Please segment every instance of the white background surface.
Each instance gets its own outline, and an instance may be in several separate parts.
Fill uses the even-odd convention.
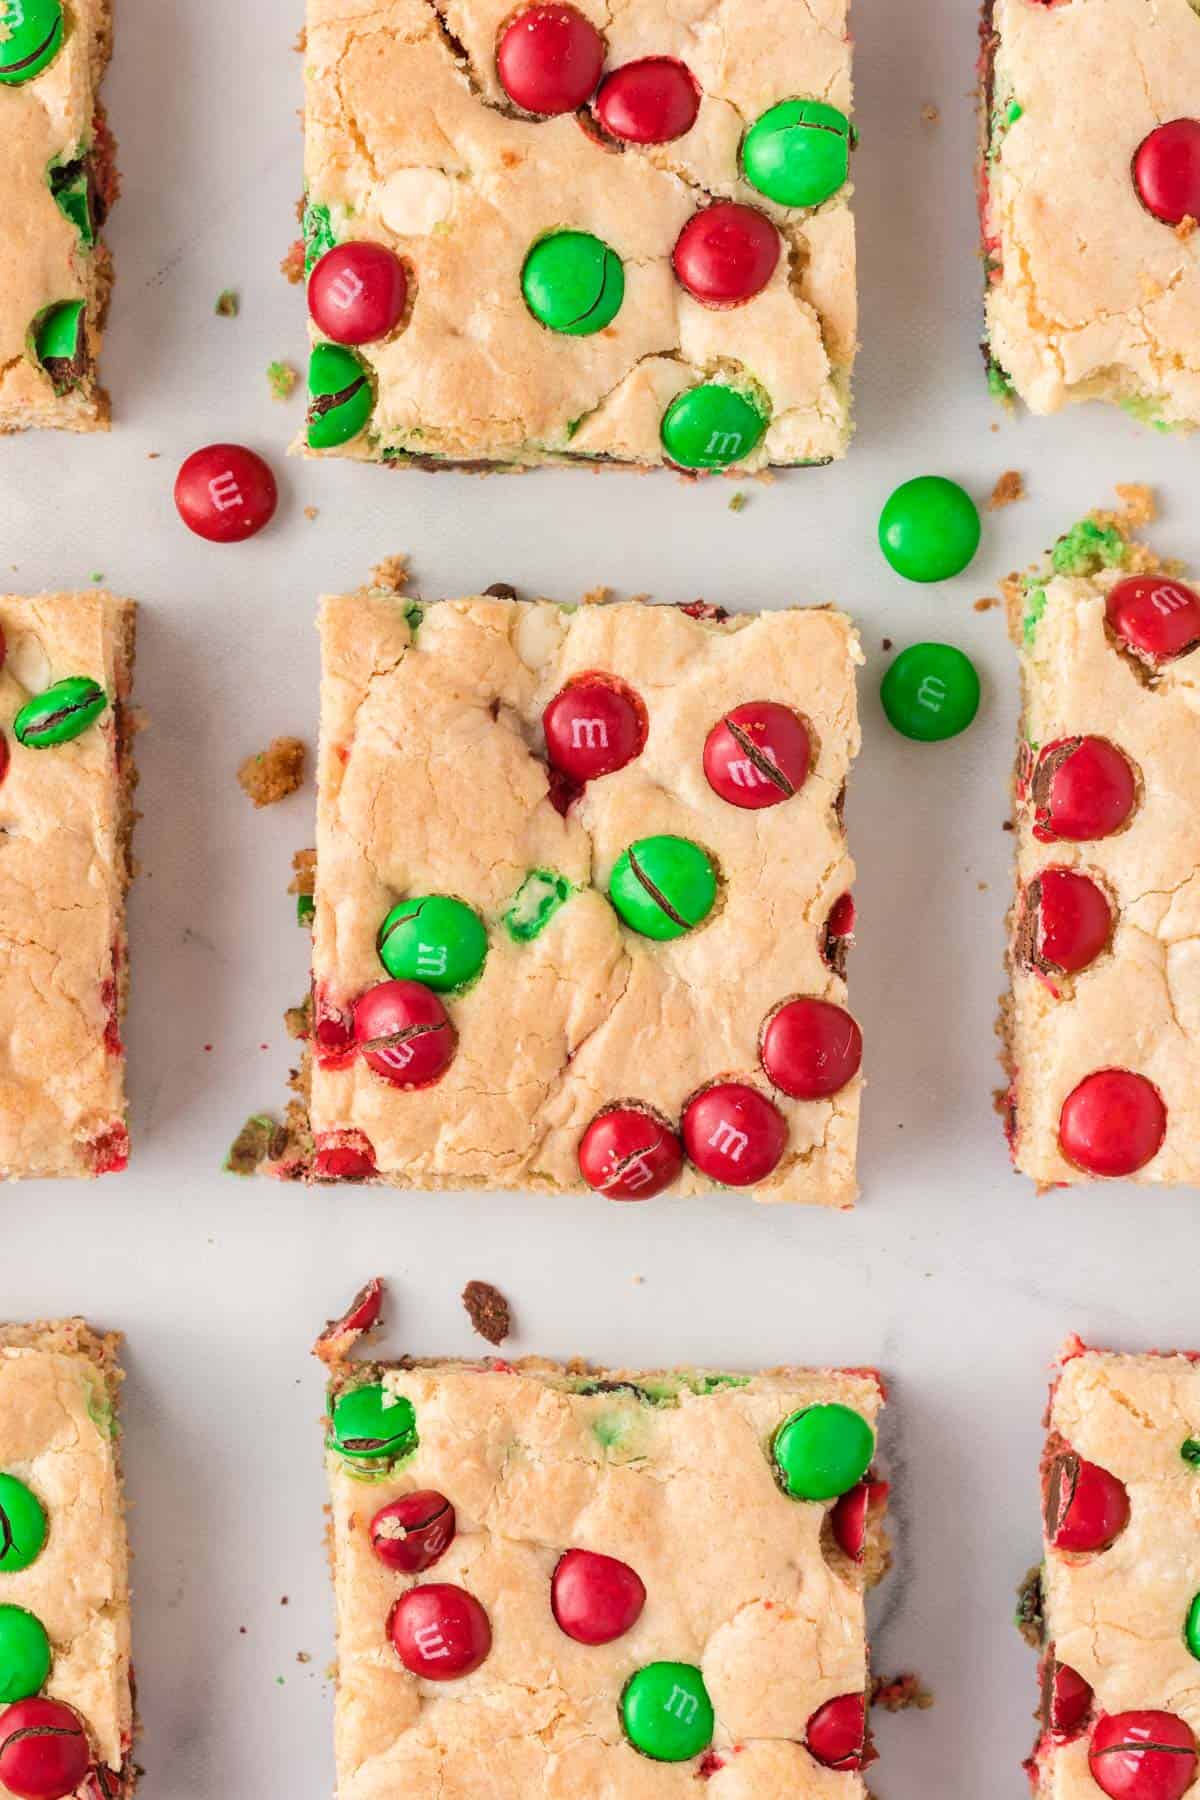
[[[495,1281],[512,1299],[520,1330],[508,1349],[643,1365],[689,1360],[745,1368],[787,1360],[880,1363],[895,1385],[886,1434],[899,1518],[898,1567],[878,1601],[877,1667],[917,1669],[937,1694],[935,1710],[879,1724],[885,1760],[872,1776],[885,1800],[1023,1795],[1034,1663],[1010,1626],[1012,1588],[1039,1548],[1036,1468],[1046,1364],[1068,1330],[1126,1346],[1196,1343],[1194,1194],[1112,1186],[1040,1199],[1010,1171],[990,1096],[1010,839],[1003,831],[1017,689],[1001,613],[971,606],[1121,481],[1153,481],[1163,502],[1160,544],[1200,565],[1196,449],[1094,408],[1052,421],[1009,420],[990,406],[981,372],[972,170],[973,0],[855,0],[863,352],[857,378],[858,440],[848,463],[750,487],[744,512],[729,512],[730,485],[553,472],[494,480],[282,461],[302,407],[268,398],[266,362],[304,354],[303,297],[278,276],[300,187],[300,0],[122,0],[108,103],[120,144],[125,193],[109,231],[119,278],[104,367],[117,421],[111,439],[31,438],[0,443],[0,547],[17,589],[85,587],[94,572],[142,602],[137,697],[154,722],[140,742],[143,876],[132,899],[134,986],[128,1033],[136,1151],[130,1173],[91,1187],[35,1184],[5,1194],[0,1313],[15,1318],[78,1310],[128,1333],[127,1440],[147,1794],[157,1800],[319,1799],[332,1789],[319,1373],[305,1353],[317,1327],[372,1272],[392,1279],[390,1347],[426,1354],[476,1352],[457,1295],[470,1276]],[[407,550],[425,594],[467,593],[499,579],[568,600],[595,584],[744,608],[837,600],[861,621],[868,662],[861,688],[865,744],[848,807],[861,924],[850,987],[868,1042],[859,1211],[850,1217],[756,1207],[734,1196],[624,1208],[591,1201],[302,1190],[223,1177],[220,1159],[246,1112],[280,1101],[290,1056],[279,1015],[304,992],[307,943],[286,890],[292,849],[311,842],[312,789],[258,816],[234,786],[236,762],[280,731],[316,739],[315,595],[357,584],[375,560]],[[982,499],[1006,467],[1025,472],[1030,500],[987,519],[983,552],[965,578],[934,590],[908,586],[886,568],[873,543],[879,504],[901,478],[933,470],[959,477]],[[183,531],[169,498],[177,463],[197,445],[228,436],[271,454],[285,494],[275,526],[248,546],[213,549]],[[882,636],[954,640],[978,659],[986,697],[973,731],[946,746],[910,746],[881,720]],[[240,318],[213,316],[224,286],[241,290]]]

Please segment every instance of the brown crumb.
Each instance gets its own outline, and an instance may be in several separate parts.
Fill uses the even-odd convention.
[[[309,1664],[312,1660],[311,1654],[305,1651],[298,1651],[296,1654],[296,1662],[300,1664]]]
[[[1002,822],[1002,829],[1007,832],[1013,832],[1015,829],[1015,823],[1010,819]]]
[[[871,1703],[893,1713],[913,1708],[927,1711],[934,1703],[933,1693],[924,1687],[917,1675],[911,1672],[888,1678],[878,1676],[872,1681]]]
[[[985,881],[977,881],[977,891],[982,892],[988,891],[988,883]]]
[[[266,372],[268,384],[273,398],[284,403],[290,399],[300,380],[299,371],[290,363],[283,360],[275,360],[269,364]]]
[[[893,647],[893,640],[889,637],[884,637],[881,641],[881,647],[884,652],[890,652]]]
[[[280,265],[280,270],[291,285],[302,285],[305,280],[305,246],[303,238],[297,238],[289,248]]]
[[[940,122],[941,115],[939,107],[935,103],[926,102],[921,106],[920,116],[923,123],[930,125]]]
[[[1018,502],[1027,496],[1023,478],[1019,471],[1009,469],[998,478],[987,505],[990,511],[999,510]]]
[[[286,1607],[289,1603],[289,1596],[285,1595],[281,1596],[279,1604]]]
[[[402,554],[395,554],[384,559],[374,566],[371,571],[370,586],[397,594],[402,592],[409,582],[409,558]]]
[[[738,513],[742,511],[747,503],[747,497],[743,491],[738,490],[731,497],[728,503],[728,510],[734,513]]]
[[[984,613],[996,608],[1002,603],[995,597],[982,597],[974,602],[973,609],[977,612]]]
[[[1119,484],[1115,485],[1115,491],[1122,504],[1119,518],[1127,529],[1135,529],[1153,524],[1159,515],[1154,490],[1147,484]]]
[[[316,848],[307,848],[294,853],[292,861],[293,875],[287,891],[292,894],[312,896],[315,892],[316,862]]]
[[[500,1345],[509,1335],[511,1328],[511,1312],[507,1300],[492,1284],[476,1280],[468,1282],[462,1293],[462,1300],[475,1331],[491,1344]]]
[[[305,55],[307,48],[307,27],[301,27],[298,34],[292,49],[298,54]]]
[[[276,1121],[265,1115],[255,1115],[248,1118],[229,1150],[224,1167],[227,1172],[243,1177],[252,1176],[263,1161],[276,1159],[282,1155],[287,1143],[287,1132]]]
[[[158,452],[147,453],[147,460],[156,460],[160,459],[162,453]]]
[[[304,742],[293,737],[280,737],[273,740],[267,748],[246,758],[239,767],[237,777],[240,786],[256,807],[269,806],[287,797],[303,784],[306,752]]]
[[[640,592],[629,595],[629,604],[645,604],[651,602],[652,596],[649,592]]]
[[[310,1036],[311,1022],[308,1001],[300,1006],[286,1009],[284,1015],[285,1028],[289,1037],[297,1041],[304,1041]]]
[[[304,506],[303,515],[309,522],[315,521],[319,514],[319,508],[314,505]]]
[[[1174,228],[1175,234],[1179,240],[1186,241],[1194,235],[1198,227],[1197,219],[1189,214],[1183,217]]]
[[[238,316],[240,308],[239,294],[233,289],[226,289],[219,294],[214,309],[216,315],[221,317],[234,318]]]
[[[608,586],[600,584],[584,592],[581,597],[581,603],[586,605],[603,604],[610,600],[612,590]]]

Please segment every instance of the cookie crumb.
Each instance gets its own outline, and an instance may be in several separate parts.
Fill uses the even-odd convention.
[[[1013,832],[1015,829],[1015,823],[1010,819],[1002,822],[1002,829],[1007,832]]]
[[[881,641],[881,647],[884,652],[890,652],[893,647],[893,640],[889,637],[884,637]]]
[[[285,1128],[267,1115],[252,1115],[244,1124],[230,1148],[224,1166],[225,1171],[241,1177],[253,1176],[263,1161],[276,1159],[283,1154],[287,1143]]]
[[[638,1274],[634,1274],[631,1278],[632,1283],[635,1285],[642,1285],[645,1283],[645,1279],[644,1275]]]
[[[240,297],[236,290],[226,289],[219,294],[213,310],[218,317],[234,318],[238,316],[240,308]]]
[[[319,508],[314,505],[304,506],[303,515],[309,522],[315,521],[319,515]]]
[[[923,123],[930,125],[940,122],[941,115],[939,107],[935,103],[925,102],[920,109],[920,116]]]
[[[304,742],[294,737],[280,737],[273,740],[267,748],[246,758],[239,767],[237,777],[240,787],[257,808],[274,804],[290,795],[303,784],[306,752]]]
[[[1198,227],[1198,220],[1193,216],[1189,214],[1183,217],[1174,228],[1175,234],[1180,241],[1186,241],[1194,235]]]
[[[296,1660],[298,1664],[307,1664],[311,1663],[312,1659],[311,1653],[304,1651],[298,1651],[296,1654]]]
[[[1007,470],[997,480],[987,505],[990,511],[1000,510],[1027,497],[1023,478],[1019,471]]]
[[[315,891],[316,861],[316,850],[314,846],[295,852],[292,859],[293,875],[287,891],[292,894],[311,896]]]
[[[600,584],[584,592],[581,597],[581,603],[585,605],[603,605],[610,599],[612,591],[610,587]]]
[[[1159,515],[1154,490],[1147,484],[1119,484],[1115,484],[1115,491],[1122,504],[1118,519],[1126,529],[1133,530],[1153,524]]]
[[[269,364],[266,372],[268,384],[274,399],[283,402],[290,399],[300,381],[299,373],[291,363],[283,360],[276,360]]]
[[[503,1295],[490,1283],[474,1280],[468,1282],[462,1293],[462,1301],[475,1331],[492,1345],[500,1345],[511,1331],[511,1314],[509,1304]]]
[[[377,563],[371,570],[370,586],[399,595],[407,585],[409,580],[409,558],[403,554],[394,554]]]
[[[293,46],[294,52],[301,55],[305,54],[307,49],[307,27],[301,27]]]
[[[924,1687],[916,1674],[909,1672],[889,1678],[880,1676],[873,1678],[870,1704],[880,1706],[888,1712],[895,1713],[912,1708],[927,1710],[934,1704],[933,1692]]]
[[[977,612],[983,613],[995,609],[1000,605],[1000,601],[995,597],[982,597],[974,602],[973,609]]]
[[[305,280],[305,246],[303,238],[296,238],[279,264],[281,272],[291,285],[302,285]]]
[[[736,514],[743,510],[747,502],[747,497],[743,491],[738,490],[731,497],[728,503],[728,510]]]

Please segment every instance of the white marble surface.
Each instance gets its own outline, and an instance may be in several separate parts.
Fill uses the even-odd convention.
[[[93,1187],[35,1185],[6,1194],[0,1316],[81,1310],[128,1332],[127,1438],[148,1797],[325,1796],[332,1788],[318,1374],[305,1355],[317,1324],[375,1270],[393,1280],[391,1344],[430,1354],[475,1348],[457,1297],[469,1276],[499,1283],[520,1319],[513,1350],[651,1364],[683,1358],[734,1366],[809,1359],[881,1364],[895,1385],[887,1435],[900,1529],[896,1572],[879,1599],[878,1667],[917,1669],[938,1695],[935,1710],[882,1723],[877,1789],[890,1800],[1022,1795],[1034,1665],[1009,1624],[1012,1588],[1038,1547],[1036,1466],[1046,1364],[1068,1330],[1127,1346],[1195,1342],[1194,1195],[1113,1186],[1040,1200],[1010,1172],[991,1100],[1009,839],[1002,831],[1017,691],[1001,615],[971,605],[1122,479],[1155,482],[1164,503],[1160,542],[1200,566],[1196,450],[1094,409],[1043,423],[992,411],[982,380],[971,166],[975,21],[972,0],[856,0],[863,321],[856,446],[849,463],[751,489],[744,512],[728,511],[729,486],[552,473],[489,481],[282,462],[301,409],[268,398],[266,362],[303,353],[303,300],[278,275],[299,187],[299,0],[123,0],[109,92],[126,191],[111,230],[120,274],[105,366],[118,420],[111,439],[9,441],[1,445],[0,540],[15,588],[85,586],[95,571],[143,602],[138,693],[154,724],[140,743],[143,875],[132,903],[134,990],[129,1030],[136,1148],[131,1172]],[[245,1112],[280,1100],[289,1057],[279,1015],[304,989],[306,943],[285,893],[291,850],[311,840],[311,790],[257,817],[233,785],[236,761],[279,731],[315,735],[315,594],[357,582],[382,554],[404,549],[428,594],[465,592],[499,579],[568,599],[594,584],[747,607],[837,599],[862,621],[864,751],[848,805],[862,922],[851,987],[869,1046],[860,1210],[852,1217],[758,1209],[734,1196],[640,1208],[535,1199],[297,1191],[224,1178],[219,1162]],[[878,505],[898,480],[933,469],[960,477],[982,498],[1008,466],[1026,473],[1029,501],[989,519],[976,568],[947,587],[911,588],[889,573],[873,544]],[[173,514],[170,485],[182,455],[215,437],[241,438],[274,455],[285,495],[277,524],[251,545],[219,550],[188,536]],[[977,656],[986,696],[973,731],[942,747],[909,746],[881,721],[882,636],[955,640]],[[226,284],[243,294],[236,322],[212,312]]]

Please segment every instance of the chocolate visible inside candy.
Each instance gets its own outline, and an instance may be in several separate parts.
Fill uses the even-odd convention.
[[[93,721],[99,717],[108,705],[107,695],[96,681],[84,677],[69,677],[27,702],[17,714],[12,728],[19,743],[30,749],[61,745],[81,735]]]
[[[34,331],[34,346],[38,360],[50,378],[56,394],[63,395],[79,385],[87,377],[89,366],[83,300],[74,300],[56,304],[42,314],[36,323]]]

